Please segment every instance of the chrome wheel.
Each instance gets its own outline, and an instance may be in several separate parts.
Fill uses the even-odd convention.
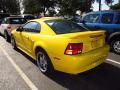
[[[16,48],[16,43],[14,38],[12,36],[11,39],[11,44],[13,48]]]
[[[119,41],[117,40],[116,40],[113,45],[113,48],[115,52],[120,53],[120,39]]]
[[[39,51],[37,54],[37,60],[38,66],[41,72],[45,73],[46,71],[47,73],[48,65],[47,58],[45,54],[44,53]]]

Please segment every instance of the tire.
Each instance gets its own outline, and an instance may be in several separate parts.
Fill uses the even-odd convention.
[[[4,33],[4,37],[7,42],[10,42],[10,37],[7,32],[6,30]]]
[[[44,74],[48,74],[53,72],[54,70],[51,62],[47,54],[42,50],[38,50],[36,54],[37,64],[40,71]]]
[[[112,51],[118,54],[120,54],[120,38],[116,39],[111,42],[111,47]]]
[[[13,48],[13,49],[17,49],[16,42],[13,36],[11,36],[11,44]]]

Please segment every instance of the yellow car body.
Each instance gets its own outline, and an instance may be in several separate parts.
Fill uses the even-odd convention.
[[[36,52],[37,48],[41,48],[46,52],[49,57],[54,69],[59,71],[72,74],[77,74],[86,71],[95,67],[99,65],[104,61],[107,56],[109,50],[109,46],[105,43],[105,32],[101,30],[102,31],[89,31],[70,33],[60,34],[56,34],[53,30],[49,25],[45,23],[45,21],[52,20],[61,20],[63,19],[48,17],[45,18],[37,19],[29,21],[30,22],[36,22],[41,25],[40,29],[41,28],[40,32],[36,33],[22,31],[22,32],[15,30],[12,31],[12,37],[14,37],[16,44],[17,48],[18,48],[27,54],[31,57],[36,60]],[[80,53],[75,55],[71,55],[71,51],[68,50],[68,54],[65,54],[66,48],[67,48],[69,43],[83,43],[82,51]]]

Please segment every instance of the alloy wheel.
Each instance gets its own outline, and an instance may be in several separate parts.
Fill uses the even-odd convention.
[[[45,73],[46,71],[47,73],[48,65],[47,58],[45,54],[42,52],[38,52],[37,55],[37,60],[38,66],[41,72]]]
[[[116,40],[113,45],[113,48],[115,52],[120,53],[120,41],[118,40]]]

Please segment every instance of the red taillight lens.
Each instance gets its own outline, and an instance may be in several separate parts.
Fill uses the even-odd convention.
[[[10,29],[11,29],[11,28],[10,24],[7,28]]]
[[[79,54],[82,52],[83,47],[83,43],[69,43],[66,49],[64,54],[70,55],[74,55]]]

